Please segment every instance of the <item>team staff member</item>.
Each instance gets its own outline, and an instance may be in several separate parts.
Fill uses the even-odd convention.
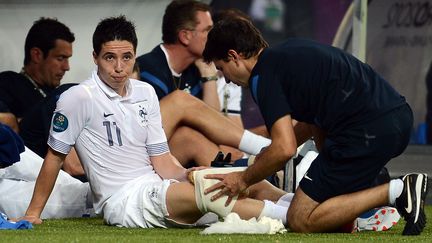
[[[225,194],[231,197],[280,169],[295,153],[299,141],[307,138],[307,130],[315,131],[316,137],[322,145],[320,153],[314,161],[302,180],[287,215],[288,226],[293,230],[299,232],[324,232],[331,231],[353,220],[364,211],[379,206],[396,203],[399,212],[407,222],[402,234],[420,234],[425,225],[424,202],[427,191],[427,174],[410,174],[377,187],[369,188],[383,166],[392,158],[403,152],[409,140],[413,119],[411,110],[404,98],[393,89],[387,82],[368,66],[343,51],[308,40],[290,39],[276,47],[270,49],[259,31],[248,21],[234,18],[218,22],[210,32],[203,55],[206,61],[213,61],[228,79],[241,86],[250,87],[253,97],[259,106],[272,140],[270,146],[256,157],[255,163],[245,171],[221,175],[213,175],[206,178],[220,179],[221,182],[209,188],[208,192],[218,189],[222,189],[213,199]],[[293,126],[294,119],[304,125],[302,131]]]
[[[74,145],[80,158],[89,181],[92,192],[95,212],[103,215],[105,221],[112,225],[127,227],[171,227],[180,224],[192,224],[209,210],[219,213],[228,213],[232,210],[244,218],[267,216],[284,220],[287,209],[272,202],[240,197],[232,207],[218,206],[196,190],[192,184],[187,181],[188,170],[184,169],[170,153],[162,126],[158,100],[154,89],[148,84],[129,78],[133,70],[137,41],[134,25],[123,16],[104,19],[98,24],[93,36],[93,57],[98,70],[92,73],[91,78],[65,91],[59,99],[53,119],[52,128],[48,143],[50,147],[37,180],[34,193],[24,219],[34,223],[41,223],[40,215],[52,190],[61,165],[65,157]],[[269,183],[263,182],[250,191],[257,199],[274,192],[268,199],[278,200],[285,192],[273,187]],[[194,176],[196,185],[203,181]],[[222,119],[229,120],[214,111]],[[198,196],[208,200],[197,200]]]
[[[213,26],[209,5],[195,0],[172,1],[166,8],[162,22],[162,43],[156,46],[152,51],[137,58],[141,74],[140,79],[152,85],[156,92],[161,103],[161,111],[164,127],[168,127],[173,119],[170,107],[175,103],[183,103],[183,100],[175,99],[173,93],[178,90],[183,91],[203,100],[207,104],[219,111],[222,107],[218,95],[217,85],[216,81],[224,83],[224,78],[218,76],[214,64],[209,65],[202,61],[202,52],[204,48],[208,32]],[[178,126],[172,133],[167,135],[172,154],[179,160],[182,165],[187,166],[193,163],[203,166],[209,166],[211,161],[220,150],[233,153],[235,159],[241,158],[243,153],[228,147],[221,147],[192,127],[186,126]],[[240,117],[238,116],[234,119],[242,127]],[[192,149],[185,150],[185,145]]]
[[[25,50],[24,65],[20,73],[11,71],[7,71],[0,73],[0,122],[9,126],[23,138],[25,145],[42,157],[44,157],[47,149],[45,145],[48,137],[50,121],[53,109],[48,108],[50,103],[55,105],[57,94],[67,88],[67,84],[60,89],[56,89],[64,75],[69,69],[69,59],[72,55],[72,44],[75,39],[74,35],[67,26],[55,19],[43,17],[34,22],[26,37],[24,52]],[[63,168],[65,171],[74,176],[81,176],[83,173],[75,153],[72,152],[67,158]]]
[[[30,108],[46,97],[58,86],[65,73],[69,70],[69,59],[72,55],[72,44],[75,39],[74,35],[67,26],[55,19],[47,18],[41,18],[34,22],[27,35],[25,42],[25,49],[24,66],[19,74],[12,71],[7,71],[0,73],[0,122],[8,125],[18,132],[18,124],[20,120]]]
[[[206,103],[216,109],[220,107],[216,89],[217,71],[213,64],[209,65],[200,60],[207,36],[208,31],[212,28],[213,24],[210,13],[210,7],[206,4],[195,0],[180,1],[176,0],[171,2],[165,10],[162,23],[162,37],[163,43],[155,47],[152,51],[137,58],[141,72],[141,80],[147,82],[155,88],[159,100],[176,90],[182,90],[192,95],[200,98]]]

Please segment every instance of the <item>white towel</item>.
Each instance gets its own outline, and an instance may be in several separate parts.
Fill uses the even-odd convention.
[[[200,234],[233,234],[237,233],[246,234],[269,234],[284,233],[287,231],[281,221],[267,217],[263,217],[257,221],[255,217],[248,220],[242,220],[237,213],[229,213],[226,218],[224,222],[219,222],[212,224],[207,228],[205,228]]]

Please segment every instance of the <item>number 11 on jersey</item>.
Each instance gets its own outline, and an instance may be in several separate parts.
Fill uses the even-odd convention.
[[[103,121],[103,126],[107,127],[106,128],[107,135],[108,139],[108,142],[109,146],[113,146],[114,145],[112,131],[111,126],[111,122],[112,124],[112,126],[115,130],[116,135],[118,144],[120,146],[122,146],[121,132],[119,128],[117,127],[116,122],[107,121]]]

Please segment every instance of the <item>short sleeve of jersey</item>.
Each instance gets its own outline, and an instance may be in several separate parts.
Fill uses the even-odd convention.
[[[151,105],[149,110],[148,119],[149,119],[148,124],[148,134],[146,142],[149,156],[155,156],[163,154],[169,151],[167,140],[165,133],[162,126],[161,116],[159,102],[157,96],[153,90],[151,100]]]
[[[58,152],[65,154],[69,153],[70,149],[74,144],[83,129],[90,118],[90,114],[92,114],[92,96],[87,85],[79,85],[69,89],[62,94],[57,102],[57,106],[54,112],[51,124],[50,133],[48,144],[51,148]]]
[[[265,122],[267,129],[270,131],[275,122],[279,119],[291,113],[292,109],[290,105],[287,101],[287,99],[281,84],[283,77],[280,76],[275,69],[274,71],[275,65],[266,59],[270,58],[266,55],[264,60],[259,61],[252,72],[250,83],[251,81],[251,89],[253,97],[255,98]]]

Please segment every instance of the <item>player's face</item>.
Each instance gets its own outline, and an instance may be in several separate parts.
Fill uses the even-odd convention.
[[[224,76],[228,83],[230,81],[240,86],[244,87],[248,87],[248,82],[249,76],[250,74],[245,73],[243,69],[242,71],[242,66],[237,65],[234,61],[230,59],[228,62],[221,60],[215,60],[214,62],[216,66],[216,68],[222,72]]]
[[[94,54],[94,61],[98,68],[98,75],[100,79],[113,89],[120,95],[124,95],[125,89],[125,85],[133,71],[133,67],[135,62],[135,53],[134,48],[132,43],[128,41],[119,41],[110,41],[103,44],[100,52],[98,56]]]
[[[40,74],[40,81],[42,81],[45,86],[52,87],[56,87],[60,85],[60,82],[66,72],[70,69],[69,64],[69,59],[72,55],[72,44],[64,40],[57,39],[55,43],[55,47],[49,51],[47,57],[41,60],[39,72]]]
[[[191,30],[192,34],[189,45],[188,46],[191,53],[198,58],[201,57],[207,40],[207,36],[209,32],[212,28],[213,24],[210,13],[202,11],[198,11],[196,16],[198,23],[194,30]]]

